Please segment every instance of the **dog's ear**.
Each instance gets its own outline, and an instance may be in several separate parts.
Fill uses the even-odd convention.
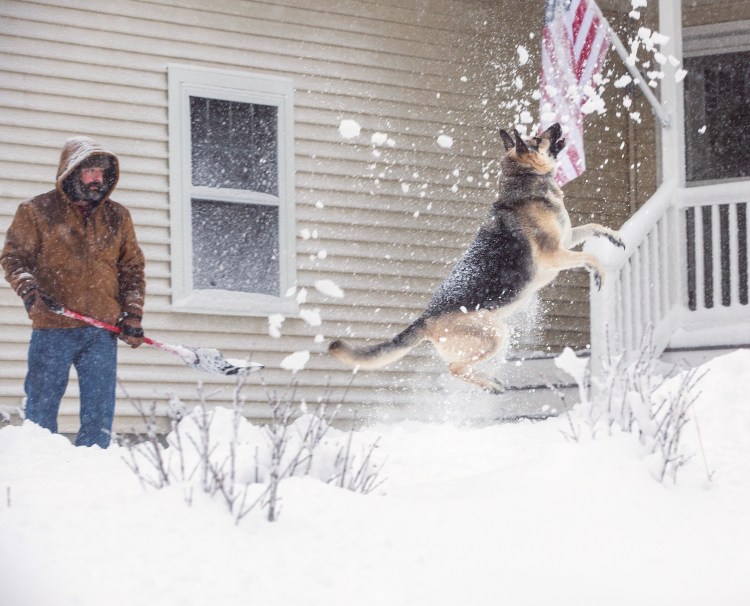
[[[500,130],[500,135],[504,145],[506,152],[513,148],[515,144],[512,137],[504,130]]]
[[[528,153],[529,150],[518,131],[514,129],[515,139],[516,137],[515,145],[516,153],[519,154]]]
[[[542,136],[552,141],[555,141],[561,137],[562,133],[561,127],[559,123],[555,123],[550,126],[543,134]]]
[[[558,155],[562,150],[565,146],[565,139],[559,139],[551,145],[550,150],[550,154],[556,159]]]

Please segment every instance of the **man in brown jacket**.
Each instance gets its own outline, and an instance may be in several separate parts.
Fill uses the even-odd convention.
[[[62,151],[54,189],[20,204],[8,232],[0,260],[6,279],[23,301],[32,325],[25,390],[26,396],[25,414],[26,418],[56,433],[59,404],[67,386],[71,366],[75,366],[79,380],[81,425],[75,445],[108,447],[110,440],[115,404],[116,367],[116,339],[112,333],[51,312],[44,300],[52,299],[67,308],[121,327],[120,339],[136,348],[143,342],[142,317],[145,292],[144,257],[138,244],[129,211],[109,197],[120,178],[118,157],[87,137],[75,137],[66,141]]]

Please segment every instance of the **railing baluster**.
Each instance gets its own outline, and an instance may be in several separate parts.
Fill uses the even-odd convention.
[[[722,265],[720,217],[720,205],[714,205],[709,208],[711,208],[711,239],[712,261],[713,291],[713,308],[719,308],[722,304]]]
[[[623,277],[624,273],[621,268],[617,273],[617,281],[615,285],[615,318],[614,325],[609,329],[615,332],[610,338],[612,343],[611,354],[615,356],[625,349],[624,338],[626,322],[623,306]]]
[[[695,253],[695,268],[696,302],[696,310],[705,309],[705,292],[704,269],[704,240],[703,215],[701,207],[696,207],[694,211],[694,231]]]
[[[737,236],[739,235],[738,222],[739,205],[735,203],[729,205],[729,224],[728,228],[729,236],[729,265],[730,299],[730,306],[735,306],[739,305],[739,284],[740,280],[739,265],[739,240]]]
[[[661,234],[660,241],[658,268],[658,279],[660,283],[660,306],[661,310],[660,315],[660,320],[665,318],[669,311],[670,305],[670,290],[672,282],[669,275],[670,271],[669,242],[669,223],[673,213],[669,212],[658,221],[657,226]]]
[[[622,271],[623,279],[623,297],[622,295],[624,328],[623,333],[623,344],[625,351],[631,350],[633,341],[632,337],[634,322],[634,312],[632,302],[632,297],[633,291],[631,281],[631,270],[632,256],[625,264]]]
[[[647,236],[641,246],[641,261],[639,269],[641,276],[641,283],[642,295],[641,299],[642,319],[641,326],[646,326],[653,321],[651,300],[652,292],[651,267],[651,241],[653,230]]]
[[[740,273],[742,280],[740,287],[740,302],[745,305],[748,305],[750,294],[750,282],[749,278],[750,272],[750,202],[742,202],[742,220],[744,223],[744,242],[742,243],[744,246],[744,276]],[[738,211],[738,219],[740,218]],[[739,212],[739,204],[738,209]]]
[[[631,270],[630,274],[631,282],[631,289],[630,296],[633,302],[632,311],[633,316],[631,321],[632,335],[632,345],[636,347],[640,339],[643,322],[642,305],[642,287],[641,278],[642,272],[640,272],[642,253],[640,245],[631,258]]]
[[[662,319],[662,312],[660,302],[663,285],[659,278],[659,266],[660,260],[659,253],[660,235],[659,224],[658,221],[650,236],[650,258],[649,277],[651,308],[651,322],[655,325]]]

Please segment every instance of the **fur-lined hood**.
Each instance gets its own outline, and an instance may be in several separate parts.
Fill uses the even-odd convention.
[[[98,156],[110,158],[110,167],[107,172],[106,178],[109,186],[107,197],[111,196],[114,189],[119,179],[119,160],[114,153],[103,148],[100,144],[88,137],[78,136],[69,139],[64,143],[57,172],[56,188],[59,192],[67,197],[64,186],[65,180],[72,175],[85,160]]]

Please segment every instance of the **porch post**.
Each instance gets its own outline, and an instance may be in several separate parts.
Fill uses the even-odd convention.
[[[684,213],[679,207],[678,202],[679,190],[685,186],[686,164],[685,147],[683,82],[676,80],[677,69],[683,69],[682,0],[659,0],[659,31],[670,38],[662,49],[663,55],[675,57],[680,63],[675,67],[669,60],[662,67],[664,75],[660,88],[660,95],[663,106],[673,119],[670,128],[660,127],[660,170],[662,183],[672,181],[676,186],[671,203],[667,211],[667,240],[671,255],[661,261],[670,264],[666,271],[669,307],[666,311],[666,321],[671,324],[670,333],[681,324],[681,312],[687,299],[686,274],[687,257]]]
[[[682,0],[659,0],[659,32],[670,38],[662,48],[663,55],[672,56],[680,62],[678,66],[674,66],[668,61],[661,67],[664,75],[660,88],[660,93],[662,105],[671,118],[671,125],[667,128],[660,124],[661,154],[661,183],[673,180],[682,188],[685,183],[684,115],[683,82],[677,82],[675,77],[678,69],[682,68]]]

